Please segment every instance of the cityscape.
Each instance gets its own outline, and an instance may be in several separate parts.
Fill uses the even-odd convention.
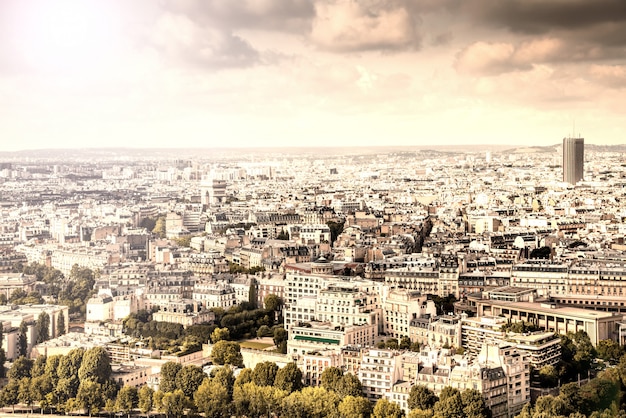
[[[619,407],[626,327],[625,248],[623,150],[620,146],[597,146],[573,137],[546,147],[390,147],[319,149],[218,150],[132,151],[121,149],[5,153],[0,164],[1,248],[0,295],[5,382],[0,394],[0,404],[13,410],[65,413],[160,413],[171,415],[202,413],[207,416],[282,416],[297,411],[305,416],[458,416],[504,417],[604,413]]]
[[[0,396],[0,417],[213,418],[626,418],[626,60],[626,1],[620,0],[6,0],[0,1]]]

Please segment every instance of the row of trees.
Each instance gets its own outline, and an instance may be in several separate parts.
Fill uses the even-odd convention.
[[[98,347],[87,350],[80,348],[70,351],[67,355],[41,356],[34,361],[25,357],[20,357],[16,359],[8,374],[8,383],[0,392],[0,406],[14,406],[19,403],[31,408],[38,406],[42,411],[53,410],[60,412],[69,412],[79,409],[84,409],[91,413],[96,412],[102,407],[107,399],[115,399],[118,387],[110,380],[111,370],[109,356],[104,348]]]

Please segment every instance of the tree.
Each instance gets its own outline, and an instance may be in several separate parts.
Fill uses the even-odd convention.
[[[9,369],[8,376],[9,380],[19,380],[31,377],[31,372],[33,365],[33,360],[29,359],[25,357],[18,357],[14,362],[12,367]]]
[[[200,367],[193,365],[185,365],[180,369],[175,378],[176,388],[182,391],[187,398],[192,399],[194,393],[202,383],[206,376]]]
[[[246,383],[252,382],[252,370],[249,368],[243,368],[245,369],[241,370],[234,383],[234,386],[241,386]]]
[[[31,371],[31,377],[37,377],[41,376],[45,374],[45,368],[47,360],[46,356],[42,355],[40,355],[34,360],[33,365]]]
[[[151,232],[161,238],[165,238],[166,228],[166,224],[165,220],[166,220],[164,216],[159,216],[156,221],[154,227]]]
[[[547,365],[540,368],[539,373],[540,385],[545,388],[551,387],[555,387],[558,383],[559,377],[557,369],[552,365]]]
[[[20,387],[19,380],[13,379],[9,379],[8,384],[1,389],[0,394],[0,404],[4,406],[12,406],[14,412],[14,406],[18,403],[19,387]]]
[[[57,336],[64,335],[66,332],[65,316],[64,312],[60,312],[57,318]]]
[[[17,343],[18,352],[20,356],[27,356],[28,343],[27,336],[28,328],[25,322],[23,320],[19,328],[18,332]]]
[[[87,410],[90,417],[101,409],[104,405],[104,399],[102,395],[102,387],[95,380],[89,379],[81,380],[76,397],[76,402],[78,406]]]
[[[54,385],[58,381],[58,377],[57,370],[61,361],[62,355],[53,355],[47,357],[45,367],[44,373],[50,376]]]
[[[331,246],[335,242],[338,236],[343,232],[345,221],[340,222],[328,221],[327,224],[329,227],[331,234]]]
[[[457,389],[451,390],[444,394],[444,390],[453,388],[446,387],[442,391],[439,401],[435,404],[433,409],[435,418],[465,418],[463,407],[464,407],[461,395]]]
[[[612,340],[608,339],[599,341],[596,347],[598,357],[602,359],[613,363],[617,363],[624,353],[623,348],[616,342]]]
[[[288,393],[302,389],[302,373],[295,363],[291,362],[282,368],[277,371],[276,374],[274,385],[277,388],[283,390]]]
[[[183,392],[179,390],[175,390],[174,392],[169,392],[164,394],[161,402],[163,412],[165,412],[167,416],[172,416],[175,418],[179,418],[183,416],[184,411],[188,406],[188,402]]]
[[[410,410],[416,409],[420,409],[425,410],[433,408],[438,399],[434,392],[427,387],[422,385],[415,385],[411,387],[408,399],[408,406]]]
[[[566,409],[562,399],[560,399],[551,395],[545,395],[538,398],[535,404],[535,409],[533,415],[534,416],[541,414],[545,414],[548,416],[553,416],[562,415],[565,413]]]
[[[138,392],[138,407],[142,413],[148,415],[151,410],[152,412],[153,406],[153,401],[154,391],[149,385],[143,385]]]
[[[404,416],[404,412],[402,410],[399,405],[390,401],[386,398],[383,397],[378,400],[375,405],[373,409],[372,418],[400,418]]]
[[[320,382],[321,380],[321,386],[327,390],[333,391],[337,391],[341,382],[343,376],[343,372],[340,368],[336,367],[328,367],[322,372]]]
[[[51,377],[45,374],[40,376],[34,377],[31,380],[31,385],[30,389],[33,402],[37,402],[44,410],[44,406],[48,404],[48,399],[47,395],[54,391],[54,386]]]
[[[569,414],[583,410],[583,404],[578,383],[573,382],[562,385],[560,388],[559,398],[563,401],[565,409],[565,414],[569,415]]]
[[[486,406],[484,398],[480,392],[474,389],[467,389],[460,393],[463,406],[463,411],[466,418],[487,418],[490,416],[490,412]]]
[[[31,407],[33,402],[33,393],[31,389],[31,379],[27,377],[20,379],[19,383],[18,394],[18,399],[20,403],[24,404],[31,409],[31,413],[33,412]]]
[[[160,373],[160,379],[159,390],[164,393],[171,392],[177,390],[176,377],[182,368],[181,364],[168,361],[162,365]]]
[[[282,400],[283,415],[296,418],[313,418],[338,417],[339,412],[338,407],[341,400],[339,396],[334,391],[329,391],[322,387],[305,387],[300,391],[293,392]]]
[[[282,327],[276,327],[274,328],[273,337],[273,341],[277,348],[278,347],[287,341],[288,335],[286,330]]]
[[[39,315],[35,325],[36,333],[36,344],[38,344],[48,340],[50,337],[49,331],[50,325],[50,318],[48,314],[43,310]]]
[[[360,396],[347,396],[343,398],[338,407],[339,412],[342,418],[365,418],[369,416],[371,412],[372,407],[370,401],[364,397]]]
[[[239,344],[235,342],[227,341],[222,340],[213,345],[212,350],[211,357],[214,364],[222,365],[227,364],[233,365],[239,367],[243,367],[243,358],[241,354]]]
[[[138,406],[138,393],[136,388],[128,386],[123,386],[119,392],[117,398],[116,402],[116,406],[117,410],[126,414],[130,418],[130,414],[133,409]]]
[[[206,418],[217,418],[225,416],[230,416],[230,407],[231,397],[228,392],[228,388],[224,386],[218,381],[214,379],[205,379],[194,395],[195,404],[199,411],[204,414]]]
[[[255,367],[252,372],[252,381],[258,386],[272,386],[274,383],[278,369],[276,363],[268,361],[257,363]]]
[[[81,365],[78,371],[78,377],[80,381],[91,380],[97,383],[102,384],[109,380],[111,373],[110,359],[107,351],[102,347],[95,347],[87,350],[82,359]]]
[[[362,385],[360,381],[356,376],[351,373],[345,373],[341,378],[336,389],[336,390],[340,397],[353,396],[363,396]]]
[[[235,378],[231,367],[227,366],[224,366],[212,371],[212,380],[219,384],[227,389],[230,398],[232,398],[233,386],[234,386]],[[249,370],[248,368],[243,370]]]
[[[264,299],[264,307],[266,310],[275,312],[279,310],[282,304],[282,302],[281,298],[274,294],[268,294]]]
[[[228,328],[216,328],[211,334],[210,338],[212,343],[214,344],[222,340],[229,340],[230,338],[230,332]]]

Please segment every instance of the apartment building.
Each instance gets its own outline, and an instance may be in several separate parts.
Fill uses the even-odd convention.
[[[402,358],[399,351],[393,350],[370,349],[368,352],[363,354],[361,365],[357,375],[363,386],[363,391],[367,398],[374,402],[390,393],[395,383],[402,379],[402,366],[401,362]]]

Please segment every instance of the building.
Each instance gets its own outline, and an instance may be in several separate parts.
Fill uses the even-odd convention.
[[[374,402],[380,398],[389,396],[395,383],[402,379],[402,357],[399,351],[391,350],[370,349],[369,352],[363,355],[362,363],[357,375],[362,384],[363,391],[367,398]]]
[[[571,138],[563,138],[563,181],[571,184],[575,184],[579,181],[583,180],[584,172],[584,138]]]

